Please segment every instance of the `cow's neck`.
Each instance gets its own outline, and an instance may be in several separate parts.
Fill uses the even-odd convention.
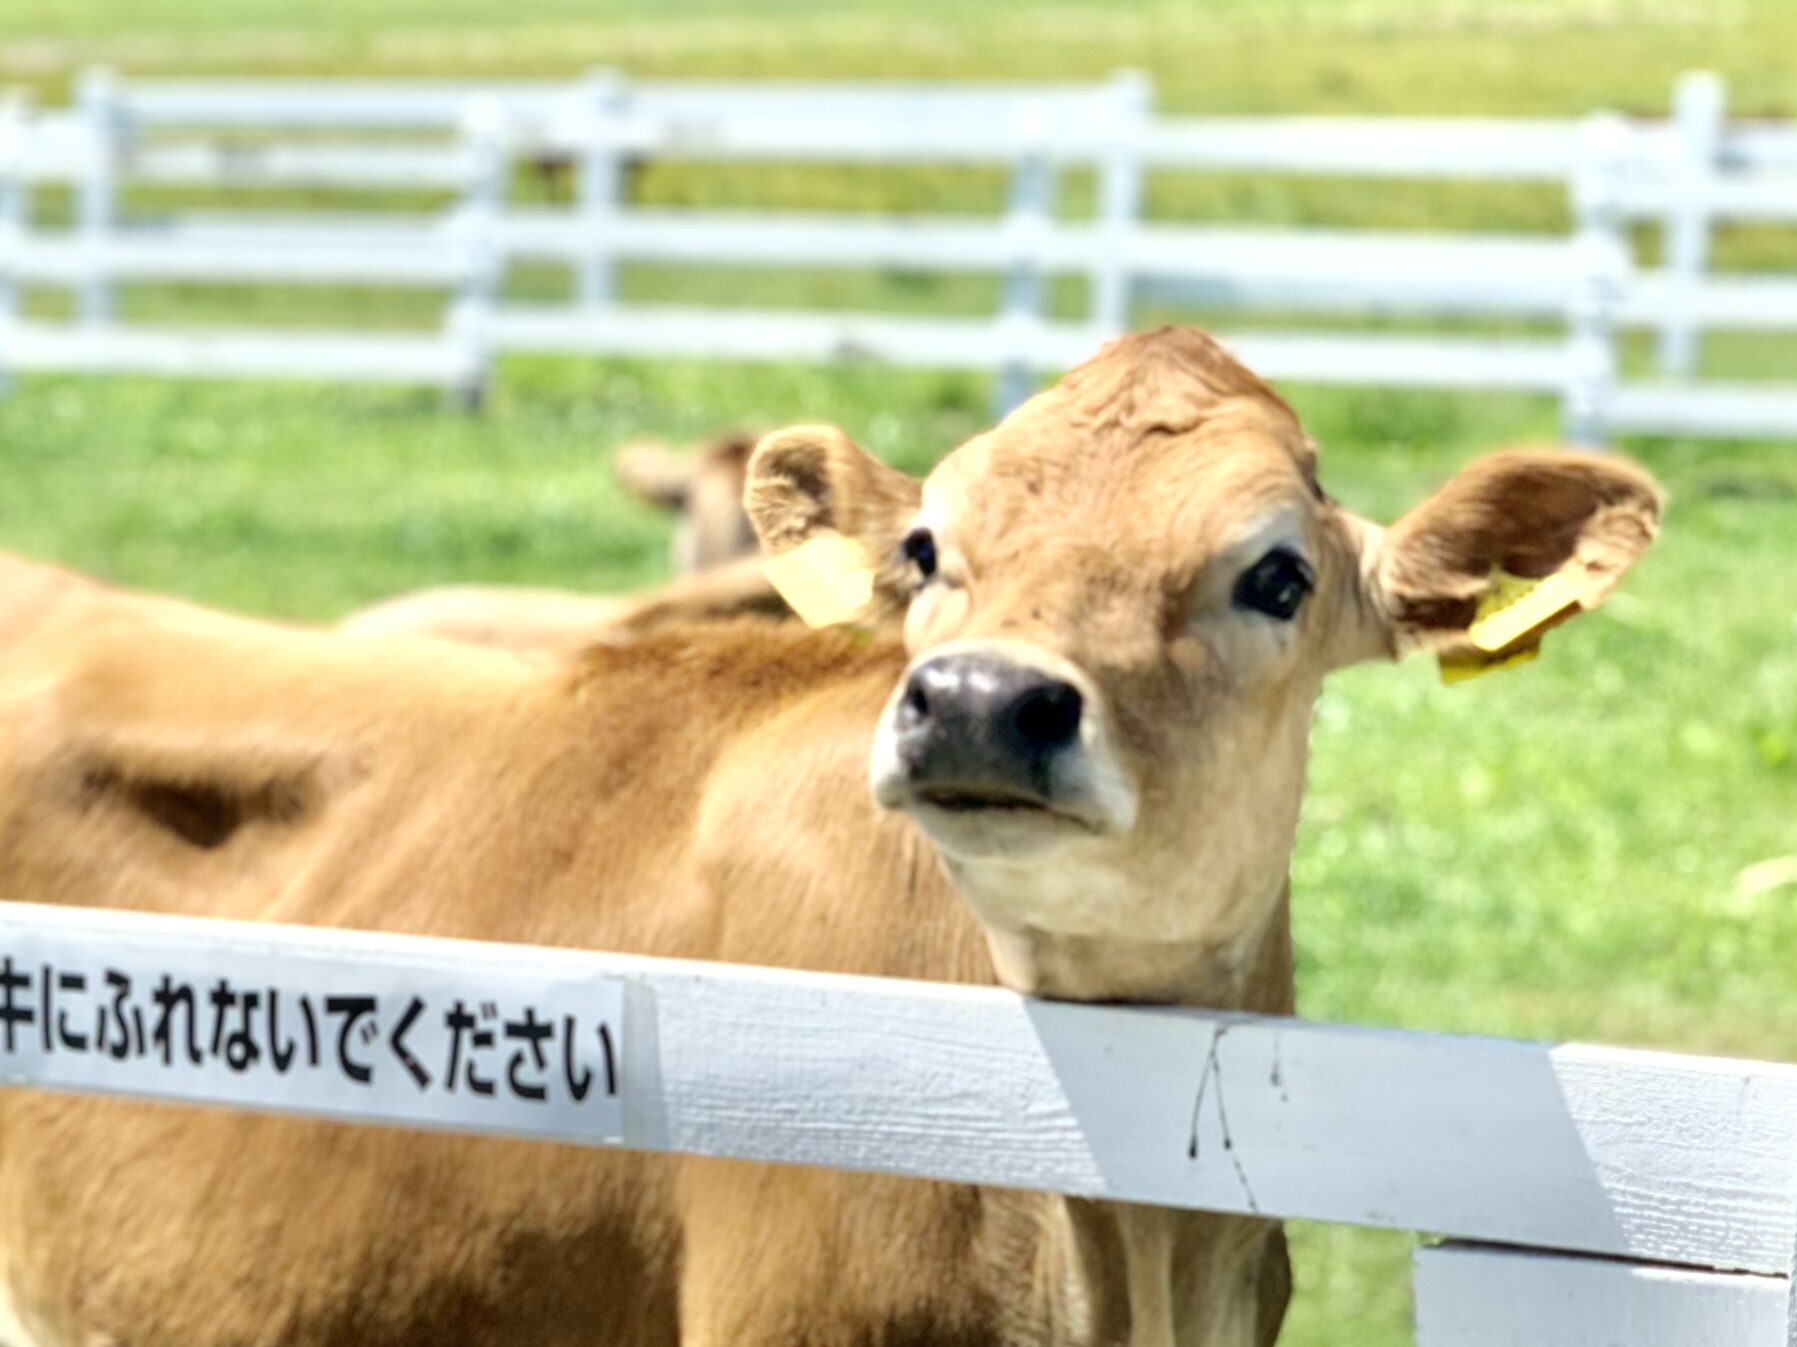
[[[1140,1347],[1263,1347],[1282,1317],[1290,1282],[1278,1225],[1256,1218],[1063,1198],[1067,1255],[1061,1263],[1075,1283],[1064,1288],[1066,1302],[1082,1308],[1081,1324],[1066,1336],[1072,1342]],[[1289,884],[1284,884],[1263,926],[1231,944],[1194,946],[1062,936],[1040,931],[986,931],[996,970],[1006,986],[1036,994],[1083,1000],[1137,1000],[1286,1015],[1294,1009],[1294,969],[1289,916]]]
[[[1281,1014],[1292,1013],[1294,984],[1287,883],[1266,909],[1270,915],[1263,924],[1229,942],[1177,943],[1065,934],[1029,927],[1014,929],[985,926],[986,936],[998,977],[1005,985],[1033,995],[1081,1001],[1135,1001]]]

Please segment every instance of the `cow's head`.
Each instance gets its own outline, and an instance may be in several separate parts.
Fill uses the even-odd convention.
[[[671,543],[671,569],[675,575],[689,575],[722,565],[755,552],[755,537],[743,510],[746,465],[756,442],[755,436],[743,430],[732,430],[719,435],[696,450],[676,451],[657,441],[636,441],[620,447],[613,462],[613,472],[624,489],[638,500],[679,516]]]
[[[1070,995],[1164,995],[1175,989],[1107,974],[1091,985],[1051,965],[1043,944],[1117,945],[1245,959],[1281,903],[1298,814],[1308,726],[1321,678],[1335,667],[1419,649],[1458,653],[1495,571],[1575,582],[1579,609],[1593,607],[1654,537],[1660,502],[1650,479],[1619,460],[1561,453],[1501,454],[1477,462],[1388,530],[1341,510],[1318,486],[1315,452],[1286,403],[1200,332],[1171,330],[1123,339],[941,462],[922,484],[875,461],[833,428],[795,427],[764,439],[750,465],[747,504],[765,549],[776,555],[830,531],[853,539],[876,567],[873,607],[902,615],[910,663],[882,716],[871,752],[871,787],[882,806],[905,812],[932,842],[991,937],[1001,976],[1018,987]],[[1141,967],[1179,967],[1176,958],[1139,960]]]

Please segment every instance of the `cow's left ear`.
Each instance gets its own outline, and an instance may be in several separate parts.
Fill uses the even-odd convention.
[[[1557,451],[1499,453],[1476,461],[1377,539],[1369,578],[1386,625],[1387,646],[1395,655],[1422,648],[1451,659],[1490,660],[1534,648],[1547,627],[1595,607],[1655,539],[1663,501],[1654,481],[1638,467],[1619,459]],[[1534,592],[1536,597],[1517,607],[1515,621],[1492,615]]]
[[[909,588],[899,546],[921,506],[922,483],[874,459],[834,426],[799,426],[769,434],[759,443],[748,464],[743,503],[766,555],[774,559],[812,542],[846,540],[850,561],[841,564],[837,550],[823,553],[831,563],[865,567],[872,601],[863,616],[875,616],[879,608],[904,600]]]

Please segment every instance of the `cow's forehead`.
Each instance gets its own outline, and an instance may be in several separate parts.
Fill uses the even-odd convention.
[[[925,518],[954,529],[968,546],[1038,533],[1103,530],[1119,544],[1148,543],[1167,533],[1185,548],[1220,547],[1267,515],[1282,513],[1301,519],[1322,509],[1314,451],[1288,404],[1211,339],[1191,329],[1165,329],[1121,339],[942,462],[925,488]]]
[[[1135,437],[1071,424],[1007,423],[961,447],[942,462],[925,484],[921,522],[941,530],[963,548],[977,553],[1010,552],[1053,540],[1103,542],[1113,552],[1179,566],[1261,536],[1284,534],[1298,542],[1325,509],[1307,446],[1288,419],[1270,415],[1257,402],[1218,406],[1203,423],[1178,431],[1155,431]]]

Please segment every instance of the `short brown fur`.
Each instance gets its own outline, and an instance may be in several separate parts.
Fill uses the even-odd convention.
[[[553,664],[423,641],[298,632],[108,590],[24,562],[0,566],[0,880],[32,899],[982,983],[1087,999],[1134,997],[1287,1013],[1293,1000],[1285,881],[1310,699],[1325,669],[1419,642],[1405,615],[1541,534],[1541,559],[1584,568],[1592,601],[1616,578],[1618,553],[1584,564],[1587,534],[1566,521],[1632,510],[1645,547],[1659,502],[1632,468],[1542,455],[1498,465],[1385,536],[1319,497],[1314,456],[1287,407],[1201,335],[1165,332],[1124,341],[940,466],[920,495],[831,432],[787,431],[758,450],[749,493],[765,535],[783,545],[845,522],[870,550],[926,521],[942,542],[942,574],[928,584],[891,561],[886,602],[905,611],[906,639],[750,622],[665,630]],[[1276,1337],[1290,1281],[1276,1224],[916,1181],[335,1126],[288,1119],[11,1092],[0,1100],[0,1258],[23,1347],[420,1347],[452,1344],[682,1346],[1265,1347]],[[1088,690],[1113,813],[1095,830],[943,820],[915,801],[878,808],[862,784],[909,666],[970,645],[1065,670]],[[1283,626],[1231,604],[1242,525],[1268,512],[1317,571],[1304,615]],[[1542,473],[1555,503],[1535,529],[1512,485]],[[1583,481],[1587,505],[1562,508],[1560,464]]]

